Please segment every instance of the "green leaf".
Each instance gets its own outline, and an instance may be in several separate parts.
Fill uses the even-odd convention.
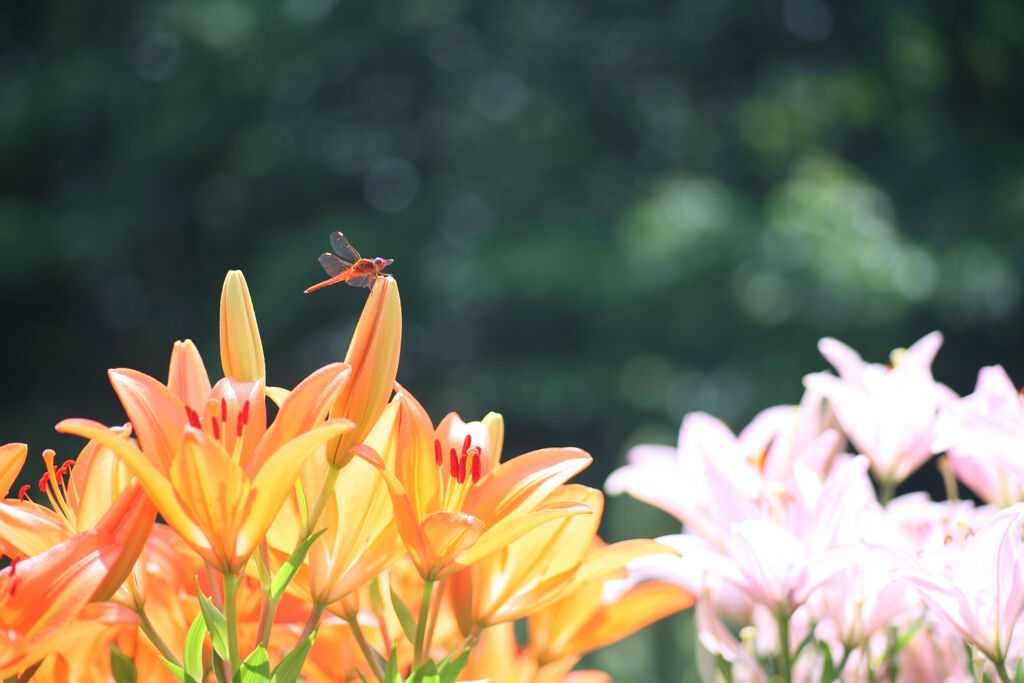
[[[433,660],[428,660],[408,679],[408,683],[440,683],[441,679],[438,673],[437,666]]]
[[[259,645],[256,649],[252,651],[246,659],[242,662],[238,678],[239,683],[269,683],[271,676],[269,658],[267,652],[263,646]]]
[[[214,650],[223,660],[228,660],[228,653],[227,624],[224,616],[201,591],[197,591],[201,612],[211,639]]]
[[[270,595],[275,604],[282,596],[288,584],[295,575],[302,564],[310,546],[319,536],[325,532],[326,528],[313,534],[301,542],[292,553],[272,580]]]
[[[406,637],[410,643],[416,643],[416,638],[417,626],[416,621],[411,611],[392,588],[391,595],[394,610],[398,618],[403,631]]]
[[[138,677],[137,670],[132,659],[122,652],[116,646],[112,646],[110,650],[111,670],[116,683],[137,683]]]
[[[397,650],[393,647],[387,662],[382,683],[404,683],[398,669]]]
[[[271,683],[296,683],[307,655],[317,635],[316,630],[301,642],[282,659],[274,670],[271,679]]]
[[[820,680],[823,683],[829,683],[836,680],[838,676],[835,667],[832,655],[831,650],[827,644],[819,641],[817,645],[824,658],[824,663]]]
[[[1017,666],[1014,673],[1014,683],[1024,683],[1024,658],[1018,660]]]
[[[362,682],[363,683],[369,683],[367,679],[363,673],[357,669],[356,672],[359,676]]]
[[[207,630],[202,614],[197,614],[187,633],[184,646],[184,657],[183,662],[185,674],[192,680],[201,681],[203,677],[203,645]]]
[[[456,657],[450,660],[450,654],[441,664],[438,670],[440,683],[455,683],[457,677],[467,665],[471,650],[471,648],[467,647]]]
[[[190,677],[186,675],[185,671],[180,667],[161,657],[161,659],[176,678],[182,683],[196,683],[196,681]]]

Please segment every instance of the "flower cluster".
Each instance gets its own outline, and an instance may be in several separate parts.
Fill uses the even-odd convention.
[[[1001,367],[982,368],[974,394],[961,398],[932,377],[931,365],[943,339],[933,332],[907,349],[893,351],[889,365],[865,363],[855,351],[834,339],[821,340],[819,350],[838,372],[807,375],[801,405],[776,407],[761,412],[738,436],[709,414],[691,414],[683,420],[677,448],[641,445],[628,454],[628,464],[611,474],[606,487],[612,493],[626,492],[671,513],[684,524],[684,533],[659,539],[685,556],[648,557],[633,564],[643,576],[673,582],[698,596],[695,612],[702,677],[707,681],[874,681],[878,680],[943,681],[1024,680],[1024,462],[1024,400]],[[892,497],[905,478],[938,453],[949,499],[935,503],[923,491]],[[967,486],[983,504],[959,499],[957,480]]]
[[[232,271],[224,282],[220,318],[222,379],[212,383],[198,350],[189,340],[174,344],[167,382],[132,369],[113,369],[108,376],[129,420],[115,427],[80,418],[63,420],[57,430],[89,439],[76,460],[58,464],[52,451],[43,452],[46,473],[38,485],[46,503],[33,502],[28,485],[7,497],[29,451],[23,443],[0,447],[0,550],[8,564],[0,573],[0,678],[13,681],[297,681],[441,681],[551,682],[600,678],[601,673],[571,671],[582,655],[694,603],[691,593],[671,582],[623,583],[627,563],[676,552],[655,540],[635,540],[606,545],[596,535],[604,503],[601,491],[566,482],[592,460],[575,448],[548,448],[502,460],[504,421],[495,412],[468,424],[453,412],[436,425],[410,392],[395,383],[402,334],[398,286],[392,277],[376,278],[344,361],[317,369],[290,390],[266,385],[266,365],[251,300],[242,274]],[[528,642],[518,643],[511,628],[518,619],[527,622]]]

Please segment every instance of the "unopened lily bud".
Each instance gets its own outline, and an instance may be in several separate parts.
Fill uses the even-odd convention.
[[[228,272],[223,285],[220,308],[220,343],[222,364],[225,376],[249,382],[264,378],[266,374],[263,349],[251,299],[245,279],[241,271],[234,270]]]
[[[350,449],[364,440],[385,408],[391,395],[398,368],[402,329],[401,306],[397,284],[392,277],[377,277],[356,327],[345,361],[351,369],[344,386],[338,395],[330,413],[331,418],[346,418],[355,422],[355,429],[343,435],[336,441],[328,444],[328,460],[333,466],[342,467],[352,459]]]
[[[504,434],[504,427],[503,416],[499,413],[491,411],[480,421],[487,427],[489,434],[490,457],[491,459],[490,467],[494,468],[500,463]]]

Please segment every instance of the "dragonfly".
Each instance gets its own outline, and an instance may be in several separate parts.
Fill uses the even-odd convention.
[[[370,258],[362,258],[341,231],[336,231],[330,235],[331,246],[335,253],[326,252],[320,255],[319,262],[330,278],[307,288],[303,293],[308,293],[339,282],[344,282],[350,286],[371,287],[379,275],[387,275],[382,271],[394,261],[380,257]]]

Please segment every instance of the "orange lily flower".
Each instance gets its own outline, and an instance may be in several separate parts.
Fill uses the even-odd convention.
[[[502,548],[543,523],[570,515],[591,513],[591,508],[573,499],[562,499],[550,495],[566,480],[591,463],[590,456],[576,448],[551,448],[527,453],[499,465],[490,447],[488,426],[482,423],[465,424],[454,414],[441,423],[436,433],[423,407],[400,386],[399,391],[380,418],[388,435],[383,444],[384,459],[372,449],[360,445],[352,449],[379,469],[391,496],[400,535],[413,562],[425,581],[443,578]],[[394,473],[385,464],[394,461]]]
[[[272,426],[267,428],[264,384],[262,379],[250,383],[224,377],[199,404],[190,405],[154,378],[130,369],[111,370],[109,376],[138,435],[139,447],[119,437],[115,431],[91,420],[65,419],[56,429],[95,440],[112,449],[134,474],[163,517],[204,560],[223,573],[237,573],[262,539],[293,486],[307,457],[330,439],[352,429],[347,419],[322,423],[348,369],[342,364],[331,364],[313,373],[296,387],[282,405]],[[197,371],[182,373],[194,377]]]
[[[305,595],[320,604],[329,605],[351,593],[384,571],[404,554],[404,548],[396,526],[391,501],[386,486],[374,467],[356,458],[340,473],[316,526],[327,530],[310,547],[302,567],[290,586],[302,590]],[[305,523],[295,496],[287,501],[268,533],[268,542],[275,555],[283,561],[293,549]],[[303,492],[316,491],[327,476],[328,463],[325,459],[315,458],[308,460],[300,476]],[[386,425],[378,425],[366,436],[365,442],[373,448],[382,450],[387,437]]]
[[[48,450],[43,453],[46,471],[39,485],[48,497],[51,507],[39,505],[29,500],[0,501],[0,551],[11,557],[27,557],[37,555],[80,532],[92,529],[111,534],[120,545],[119,555],[94,597],[95,602],[105,600],[112,596],[130,572],[145,543],[156,516],[156,509],[144,492],[110,450],[95,442],[90,442],[80,453],[77,460],[66,462],[58,468],[54,467],[54,451]],[[127,430],[122,429],[119,436],[127,439]]]
[[[348,418],[357,426],[328,446],[328,460],[337,468],[345,465],[352,459],[351,448],[362,441],[374,426],[388,402],[392,392],[398,366],[402,331],[401,304],[396,281],[387,275],[377,278],[361,314],[344,361],[352,368],[342,390],[338,393],[330,413],[331,418]]]
[[[568,484],[550,494],[549,499],[575,500],[593,510],[595,514],[569,517],[547,522],[512,542],[508,546],[450,577],[449,584],[454,612],[463,634],[467,636],[494,624],[523,618],[560,599],[583,584],[599,584],[606,578],[625,575],[624,567],[629,562],[648,555],[660,553],[677,554],[670,548],[653,540],[632,540],[604,546],[596,536],[604,503],[603,493],[585,486]]]
[[[0,573],[0,679],[16,675],[51,653],[67,646],[80,637],[83,629],[93,629],[95,620],[130,622],[134,617],[129,611],[102,604],[87,605],[119,553],[118,543],[109,535],[93,531],[77,535],[39,555],[13,564]]]

